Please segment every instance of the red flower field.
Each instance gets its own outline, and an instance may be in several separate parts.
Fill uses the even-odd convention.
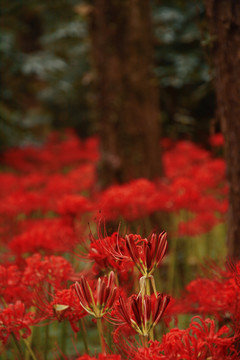
[[[27,147],[10,149],[3,154],[0,176],[0,238],[1,254],[0,277],[0,325],[1,355],[3,359],[31,359],[119,360],[123,359],[142,360],[152,359],[157,360],[209,360],[240,359],[240,262],[226,260],[224,223],[228,206],[224,160],[188,141],[173,142],[167,139],[162,141],[165,176],[154,181],[142,178],[123,184],[115,184],[101,192],[97,185],[97,168],[99,157],[98,138],[90,138],[84,141],[79,140],[71,129],[64,135],[52,133],[43,147]],[[222,138],[218,137],[209,139],[212,146],[222,146]]]

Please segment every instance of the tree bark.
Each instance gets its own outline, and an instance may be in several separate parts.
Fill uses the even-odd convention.
[[[101,141],[101,161],[99,172],[101,187],[103,188],[115,182],[120,183],[128,181],[135,178],[144,177],[151,179],[159,176],[162,172],[161,158],[159,142],[159,121],[158,94],[155,80],[152,72],[153,64],[152,27],[151,21],[149,0],[95,0],[91,17],[90,31],[92,44],[92,57],[96,72],[97,102],[97,120]]]
[[[213,42],[213,53],[216,71],[215,82],[217,101],[217,114],[220,118],[222,130],[225,140],[225,154],[227,166],[227,175],[229,183],[229,211],[228,234],[228,247],[230,256],[240,258],[240,1],[236,0],[205,0],[206,10],[211,34]]]

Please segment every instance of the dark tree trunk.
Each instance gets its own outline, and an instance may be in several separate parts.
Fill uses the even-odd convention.
[[[205,0],[207,15],[209,22],[211,36],[213,37],[213,53],[216,70],[216,74],[215,83],[218,108],[217,114],[220,118],[223,133],[225,140],[225,153],[227,165],[227,174],[230,188],[229,197],[229,222],[228,235],[229,255],[235,257],[240,257],[240,1],[236,0]]]
[[[102,159],[99,170],[101,187],[105,187],[115,182],[121,183],[139,177],[145,177],[151,179],[159,176],[162,171],[159,141],[159,120],[158,97],[155,80],[152,72],[153,64],[152,29],[149,0],[95,0],[91,18],[90,31],[92,43],[92,55],[96,72],[97,86],[97,114],[99,130],[101,141]]]

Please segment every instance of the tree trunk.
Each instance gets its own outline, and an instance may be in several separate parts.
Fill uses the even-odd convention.
[[[240,258],[240,1],[236,0],[205,0],[207,15],[209,22],[211,36],[213,37],[213,54],[215,63],[216,71],[215,83],[218,108],[216,113],[220,118],[222,130],[225,140],[225,154],[227,166],[227,173],[229,184],[229,213],[228,234],[229,256]]]
[[[101,163],[99,167],[100,185],[103,188],[115,182],[120,183],[128,181],[135,178],[144,177],[151,179],[159,176],[162,171],[159,141],[159,120],[158,97],[155,80],[152,72],[153,63],[152,29],[149,0],[95,0],[91,18],[90,31],[92,43],[92,57],[96,72],[97,98],[97,120],[101,141]]]

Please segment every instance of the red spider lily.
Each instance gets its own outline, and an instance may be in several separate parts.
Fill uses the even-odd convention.
[[[198,278],[192,281],[187,285],[185,294],[179,305],[183,312],[196,312],[206,316],[213,315],[220,321],[227,321],[231,320],[236,333],[239,333],[240,329],[240,294],[239,290],[240,280],[240,262],[233,264],[228,262],[226,266],[230,269],[224,270],[220,269],[216,264],[209,263],[207,270],[203,269],[210,278]]]
[[[20,235],[16,236],[10,241],[9,246],[11,250],[15,253],[19,255],[25,253],[33,253],[42,250],[47,253],[60,252],[64,252],[73,248],[73,247],[77,242],[77,238],[72,227],[63,222],[61,219],[41,219],[33,224],[24,232]]]
[[[134,235],[126,235],[126,245],[130,256],[133,261],[139,270],[142,274],[142,275],[147,277],[151,275],[159,264],[164,256],[167,249],[167,236],[166,232],[162,232],[162,233],[158,235],[154,233],[147,239],[142,239],[138,236]],[[143,243],[140,246],[139,243]]]
[[[237,301],[236,291],[232,283],[228,281],[224,282],[214,279],[203,279],[195,279],[187,285],[186,290],[187,290],[182,300],[178,306],[182,307],[183,312],[198,313],[205,315],[213,314],[219,321],[232,317],[235,312]]]
[[[21,273],[16,265],[14,265],[6,267],[0,265],[0,295],[5,288],[9,287],[13,287],[19,284],[21,276]]]
[[[15,304],[11,304],[6,308],[0,311],[0,338],[3,342],[5,344],[12,332],[16,337],[18,341],[21,335],[24,339],[31,335],[31,331],[30,326],[34,324],[35,322],[34,318],[35,314],[31,312],[26,313],[25,305],[21,301],[17,301]]]
[[[150,342],[149,347],[134,349],[132,346],[129,350],[129,354],[131,350],[131,356],[127,359],[138,360],[146,360],[150,359],[157,360],[174,360],[178,359],[195,360],[235,360],[239,359],[238,354],[234,346],[235,337],[230,335],[230,331],[227,326],[224,326],[217,331],[216,330],[214,321],[209,319],[204,320],[198,317],[192,319],[190,326],[186,330],[182,330],[175,328],[171,330],[168,334],[164,335],[161,344],[158,341]],[[126,343],[122,345],[126,347]],[[126,352],[126,348],[122,350]]]
[[[88,313],[92,315],[96,318],[101,318],[108,313],[111,309],[114,303],[116,296],[117,292],[117,288],[114,284],[114,273],[115,272],[111,271],[106,282],[106,278],[98,278],[96,289],[94,293],[88,282],[84,276],[81,277],[79,282],[75,282],[75,289],[78,297],[82,306]]]
[[[30,307],[32,304],[31,299],[32,301],[32,289],[30,289],[22,283],[22,272],[15,264],[10,266],[0,266],[0,302],[5,303],[3,302],[10,303],[14,303],[18,300],[22,301],[26,305],[24,306]]]
[[[38,310],[37,316],[38,321],[49,320],[58,320],[58,322],[62,322],[64,320],[68,320],[74,332],[78,332],[79,330],[77,324],[81,318],[87,315],[85,311],[79,302],[79,300],[75,291],[74,284],[69,289],[57,290],[55,294],[46,294],[46,289],[41,289],[41,293],[39,290],[35,293],[35,299],[34,304]]]
[[[113,244],[109,241],[109,237],[102,240],[102,243],[106,252],[110,254],[114,258],[117,260],[126,261],[132,260],[143,276],[149,277],[160,263],[164,256],[166,252],[167,248],[167,236],[166,232],[163,232],[158,235],[155,232],[146,239],[142,239],[140,235],[136,235],[132,234],[126,235],[124,247],[121,243],[121,238],[117,236],[117,241]]]
[[[77,136],[71,129],[65,131],[66,138],[63,141],[60,134],[55,133],[51,133],[46,143],[44,148],[38,148],[31,146],[20,148],[13,148],[7,151],[4,155],[3,161],[7,164],[22,172],[30,172],[38,168],[39,171],[51,173],[54,171],[60,171],[66,166],[77,164],[81,161],[86,160],[93,163],[97,161],[99,156],[98,149],[98,139],[92,137],[83,142]]]
[[[120,295],[119,300],[119,304],[117,308],[119,317],[121,319],[116,319],[116,321],[122,321],[122,325],[126,324],[134,329],[138,333],[143,336],[148,336],[150,332],[157,324],[161,319],[170,301],[170,296],[158,293],[157,296],[158,297],[146,295],[132,295],[128,301],[124,301]]]
[[[83,196],[74,194],[75,195],[69,194],[67,194],[60,199],[58,204],[58,208],[57,210],[59,214],[66,216],[73,217],[77,215],[78,214],[82,214],[86,212],[91,211],[92,206],[89,200]]]
[[[27,265],[23,273],[22,283],[28,286],[33,286],[39,283],[44,281],[59,289],[75,274],[71,265],[67,260],[60,256],[45,256],[43,259],[40,254],[35,254],[32,256],[27,258],[26,261]]]
[[[214,226],[223,221],[223,219],[217,218],[214,213],[211,212],[213,211],[205,211],[203,212],[199,212],[194,218],[189,220],[186,222],[180,222],[179,224],[178,231],[180,236],[195,236],[209,232]]]
[[[152,182],[144,178],[140,178],[124,184],[111,186],[100,194],[97,205],[97,209],[101,209],[101,217],[103,216],[108,220],[115,220],[122,216],[126,219],[131,221],[146,216],[151,212],[151,208],[149,206],[149,201],[155,194],[157,190],[156,185]]]
[[[126,245],[126,240],[117,233],[119,232],[115,232],[110,236],[104,238],[100,235],[98,239],[94,239],[92,235],[90,238],[91,242],[90,247],[88,254],[89,259],[94,260],[93,270],[98,273],[104,270],[108,272],[112,270],[118,274],[119,278],[127,283],[129,276],[132,273],[134,265],[132,261],[128,255],[128,251]],[[118,257],[120,252],[121,252],[123,259]]]

